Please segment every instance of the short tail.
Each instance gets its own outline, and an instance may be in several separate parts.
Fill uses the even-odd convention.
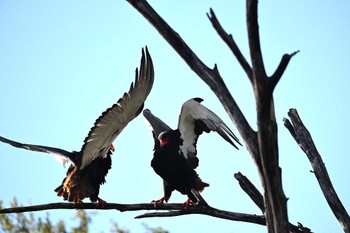
[[[204,188],[209,186],[209,184],[205,182],[203,182],[198,176],[198,179],[196,179],[196,190],[200,192],[201,192],[205,189]]]

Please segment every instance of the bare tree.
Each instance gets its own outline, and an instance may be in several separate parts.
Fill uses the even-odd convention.
[[[246,73],[252,85],[255,94],[257,115],[258,130],[254,131],[248,123],[225,84],[216,66],[212,70],[204,64],[187,45],[182,39],[153,9],[146,1],[140,0],[129,0],[129,3],[133,5],[158,31],[179,54],[191,68],[203,81],[207,83],[219,99],[240,133],[246,144],[248,150],[256,163],[264,191],[265,212],[267,225],[269,232],[289,232],[288,218],[286,200],[282,187],[281,170],[279,166],[277,135],[277,127],[272,94],[274,89],[286,68],[290,60],[296,53],[286,54],[282,57],[281,62],[272,76],[268,77],[266,73],[262,57],[260,42],[258,22],[258,2],[255,0],[246,0],[247,23],[249,46],[251,61],[251,66],[247,61],[240,51],[232,36],[228,34],[224,31],[215,15],[212,9],[208,16],[214,27],[225,42],[226,42]]]
[[[178,34],[157,13],[145,0],[127,0],[131,5],[151,23],[154,27],[183,59],[194,72],[208,85],[218,98],[238,130],[257,167],[264,193],[260,194],[248,179],[240,173],[236,173],[235,177],[243,189],[252,199],[261,210],[263,215],[237,213],[216,209],[210,206],[200,197],[200,205],[191,206],[185,211],[180,204],[165,204],[158,208],[162,210],[168,210],[168,212],[156,212],[146,213],[136,217],[166,217],[190,214],[205,214],[215,217],[258,224],[267,225],[268,233],[305,232],[311,232],[311,230],[299,223],[298,226],[289,223],[287,211],[287,200],[283,191],[281,172],[279,165],[277,134],[277,126],[274,107],[273,92],[278,82],[281,78],[291,59],[298,51],[283,55],[279,64],[274,73],[270,77],[266,73],[260,43],[258,20],[258,0],[246,0],[246,18],[250,56],[250,62],[241,52],[232,35],[227,33],[221,25],[212,8],[207,15],[215,30],[227,45],[245,72],[253,88],[256,101],[258,131],[252,129],[227,87],[215,64],[213,69],[205,65]],[[1,213],[32,211],[47,209],[116,209],[120,211],[151,210],[155,209],[152,204],[107,204],[103,207],[90,204],[53,203],[45,205],[0,210]],[[329,179],[323,182],[328,176],[325,166],[320,166],[320,173],[314,167],[317,178],[321,177],[320,182],[322,189],[325,193],[326,198],[331,197],[329,203],[340,222],[345,232],[349,232],[350,223],[348,214],[338,198],[334,196],[335,192]],[[300,145],[302,141],[310,142],[310,138],[298,136],[298,124],[293,120],[294,127],[286,120],[286,126]],[[309,155],[309,150],[301,146],[304,151]]]
[[[284,72],[290,60],[298,51],[283,55],[280,62],[273,75],[269,76],[266,73],[260,43],[258,20],[258,0],[246,0],[246,14],[248,37],[250,56],[250,64],[241,52],[231,35],[225,32],[212,9],[208,15],[209,19],[219,35],[228,46],[244,70],[252,85],[255,94],[258,130],[254,131],[250,126],[229,91],[220,75],[216,64],[212,70],[202,62],[182,39],[153,9],[145,0],[128,0],[158,31],[164,38],[178,53],[195,73],[212,89],[222,104],[237,128],[257,166],[264,192],[264,208],[268,232],[289,232],[289,224],[287,210],[286,199],[283,190],[281,174],[281,169],[279,166],[279,161],[277,137],[277,125],[275,115],[273,96],[273,91]],[[334,197],[335,192],[329,179],[325,166],[320,166],[320,174],[324,174],[320,180],[325,181],[320,183],[326,197],[332,196],[332,201],[328,201],[345,232],[349,232],[348,224],[350,223],[348,214],[337,196]],[[304,139],[309,140],[308,138],[298,138],[300,141]],[[258,205],[259,201],[255,201]]]

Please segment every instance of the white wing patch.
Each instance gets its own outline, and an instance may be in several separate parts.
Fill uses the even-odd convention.
[[[131,85],[129,91],[122,96],[118,101],[118,102],[104,112],[102,114],[96,121],[85,140],[82,149],[82,159],[80,169],[82,169],[92,161],[99,157],[105,157],[110,148],[110,146],[123,129],[127,126],[127,124],[140,114],[142,110],[145,101],[152,88],[154,80],[154,70],[152,60],[146,46],[146,55],[142,49],[142,53],[141,62],[139,72],[136,68],[135,80]]]
[[[69,159],[65,156],[63,156],[59,154],[52,154],[55,160],[59,162],[59,163],[63,165],[63,167],[66,167],[66,164],[72,161],[69,160],[71,159]]]
[[[238,139],[224,122],[213,112],[201,104],[202,99],[198,98],[194,98],[185,102],[182,106],[180,113],[178,125],[179,131],[180,129],[181,136],[184,141],[182,146],[180,147],[185,157],[194,156],[197,154],[196,147],[197,140],[199,136],[198,132],[195,132],[195,122],[198,121],[204,126],[203,130],[207,132],[211,131],[215,131],[227,141],[238,149],[231,139],[232,139],[241,145]]]

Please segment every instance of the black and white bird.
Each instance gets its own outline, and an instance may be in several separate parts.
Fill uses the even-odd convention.
[[[204,132],[208,133],[212,131],[217,132],[220,136],[237,149],[239,148],[235,143],[242,145],[239,140],[224,122],[213,112],[200,103],[204,100],[200,98],[194,98],[185,102],[182,106],[179,117],[178,126],[176,130],[171,129],[167,124],[151,113],[149,109],[143,110],[143,117],[147,120],[152,131],[155,141],[154,152],[154,156],[152,160],[151,165],[156,173],[163,179],[164,191],[164,195],[161,199],[153,201],[156,207],[158,203],[162,203],[169,200],[172,191],[177,190],[189,198],[184,204],[185,208],[189,205],[190,201],[197,202],[190,189],[201,191],[209,185],[201,180],[194,169],[198,166],[199,161],[197,155],[197,141],[200,135]]]
[[[63,199],[76,203],[80,203],[85,198],[89,197],[92,202],[97,202],[97,204],[104,204],[105,202],[99,196],[100,185],[105,183],[105,177],[111,167],[111,155],[114,150],[112,143],[127,125],[131,121],[140,114],[144,106],[144,103],[152,88],[154,80],[154,69],[151,57],[146,46],[146,55],[143,49],[139,71],[136,67],[135,81],[131,85],[129,91],[122,96],[113,106],[104,111],[94,124],[84,141],[84,144],[79,152],[75,151],[71,152],[57,148],[38,145],[25,144],[0,137],[0,141],[4,142],[16,147],[34,151],[49,153],[60,159],[63,163],[72,162],[61,185],[55,189],[58,196],[63,196]]]

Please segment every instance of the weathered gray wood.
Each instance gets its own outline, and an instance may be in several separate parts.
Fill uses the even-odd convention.
[[[162,212],[158,211],[153,213],[148,213],[140,215],[135,218],[156,217],[165,217],[185,215],[192,214],[201,214],[234,221],[240,221],[253,223],[263,225],[265,225],[265,217],[261,215],[249,214],[233,212],[226,211],[213,208],[206,204],[204,205],[191,205],[185,210],[182,204],[164,204],[157,206],[157,210],[168,210],[168,212]],[[0,209],[0,214],[18,213],[27,212],[40,211],[54,209],[85,209],[108,210],[112,210],[114,209],[122,212],[125,211],[153,210],[155,210],[153,203],[128,204],[108,203],[101,205],[97,205],[94,203],[50,203],[48,204],[38,205]]]
[[[299,146],[305,153],[310,162],[317,180],[326,199],[330,207],[341,226],[346,233],[350,233],[350,219],[349,215],[346,210],[339,198],[333,186],[329,176],[325,165],[314,143],[310,133],[305,126],[300,118],[296,109],[289,109],[288,115],[292,123],[288,119],[284,118],[284,124],[291,134]]]
[[[145,0],[128,0],[158,31],[165,39],[178,53],[195,73],[205,82],[206,82],[219,99],[235,125],[246,144],[248,150],[256,163],[264,190],[264,201],[265,205],[268,230],[271,233],[285,233],[289,232],[288,218],[286,202],[286,198],[283,192],[281,174],[278,162],[277,126],[274,114],[274,110],[272,94],[275,87],[278,81],[281,77],[292,55],[285,55],[273,77],[267,77],[262,57],[258,26],[257,8],[258,4],[257,0],[247,0],[247,23],[250,54],[252,66],[251,71],[249,66],[245,59],[241,55],[237,58],[245,71],[253,85],[256,101],[258,132],[254,132],[248,123],[228,90],[215,65],[213,69],[209,69],[194,53],[183,40],[156,12]],[[234,45],[233,51],[236,56],[240,53],[238,47]],[[225,38],[232,44],[232,40]]]
[[[240,172],[236,173],[235,172],[234,176],[238,181],[240,186],[253,201],[259,208],[264,214],[265,210],[263,196],[253,184],[251,183],[249,179]]]
[[[263,196],[253,184],[249,179],[240,172],[234,174],[234,176],[238,181],[240,186],[261,210],[264,213],[265,210]],[[309,228],[305,227],[300,223],[299,222],[297,226],[291,223],[289,223],[290,232],[295,233],[310,233],[311,231]]]

